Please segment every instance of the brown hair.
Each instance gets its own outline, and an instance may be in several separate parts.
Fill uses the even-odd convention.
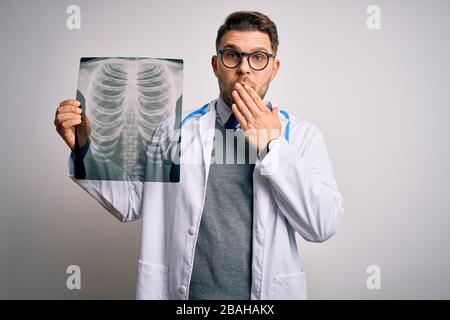
[[[226,32],[234,30],[235,31],[260,31],[265,33],[269,36],[271,43],[273,54],[276,55],[279,43],[277,29],[275,23],[271,20],[265,15],[259,12],[253,11],[239,11],[231,13],[227,16],[223,25],[221,25],[218,31],[216,41],[216,50],[217,50],[221,39],[225,34]]]

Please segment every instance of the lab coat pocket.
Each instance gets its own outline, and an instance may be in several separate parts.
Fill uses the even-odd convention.
[[[165,300],[169,299],[168,286],[168,268],[164,266],[145,263],[139,259],[138,264],[137,289],[136,298],[139,300]]]
[[[275,295],[277,300],[302,300],[307,298],[306,285],[306,278],[304,269],[299,270],[301,271],[295,273],[283,274],[275,277]]]

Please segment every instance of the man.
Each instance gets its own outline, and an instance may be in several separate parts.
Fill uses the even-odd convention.
[[[212,57],[212,68],[218,80],[220,91],[218,99],[184,117],[180,179],[179,183],[155,183],[92,181],[74,178],[74,160],[83,156],[73,154],[69,160],[69,176],[121,221],[129,221],[142,217],[143,223],[137,290],[138,299],[306,299],[305,272],[299,259],[295,237],[295,231],[308,241],[321,242],[333,236],[344,211],[344,202],[338,190],[324,140],[318,128],[306,121],[301,121],[263,99],[280,66],[280,61],[276,58],[278,39],[276,26],[268,17],[258,12],[236,12],[229,15],[218,31],[216,42],[217,54]],[[66,99],[57,109],[55,123],[58,132],[71,149],[75,149],[74,125],[80,129],[80,143],[86,153],[89,127],[79,114],[78,102]],[[234,139],[226,139],[223,150],[217,144],[230,129]],[[239,141],[245,142],[244,154],[237,152]],[[222,161],[230,152],[233,156],[231,163]],[[168,135],[161,127],[156,135]]]

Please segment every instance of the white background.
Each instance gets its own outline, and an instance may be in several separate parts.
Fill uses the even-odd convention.
[[[236,10],[258,10],[270,16],[278,26],[280,70],[266,97],[298,117],[312,122],[320,128],[326,140],[338,185],[346,205],[345,217],[336,235],[325,243],[313,244],[300,240],[300,248],[307,274],[309,299],[449,298],[450,230],[450,202],[448,183],[450,179],[449,75],[450,1],[178,1],[22,1],[0,0],[1,123],[0,258],[0,298],[134,298],[140,231],[140,222],[121,224],[68,178],[66,166],[69,150],[56,133],[53,123],[55,110],[61,100],[75,97],[80,56],[141,56],[184,59],[183,111],[199,107],[218,96],[218,86],[210,65],[217,29],[229,13]],[[71,291],[66,288],[66,267],[72,264],[79,265],[82,273],[82,289]],[[81,7],[81,30],[66,29],[66,8],[73,3]],[[368,30],[366,8],[373,3],[381,8],[381,30]],[[370,264],[381,267],[381,290],[368,290],[366,269]]]

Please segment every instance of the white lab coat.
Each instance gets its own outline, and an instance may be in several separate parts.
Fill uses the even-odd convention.
[[[279,113],[283,128],[283,134],[262,159],[256,159],[253,177],[253,195],[252,271],[251,300],[270,299],[307,299],[305,270],[299,256],[295,236],[296,231],[306,240],[314,242],[323,242],[334,234],[344,211],[344,203],[336,182],[323,137],[319,129],[311,123],[290,115],[289,143],[285,137],[287,118]],[[142,218],[142,233],[140,258],[138,262],[137,299],[187,299],[196,243],[204,201],[213,141],[216,115],[216,100],[212,100],[205,110],[206,114],[193,116],[182,127],[180,183],[160,182],[76,180],[73,176],[73,161],[69,159],[69,176],[121,222]]]

